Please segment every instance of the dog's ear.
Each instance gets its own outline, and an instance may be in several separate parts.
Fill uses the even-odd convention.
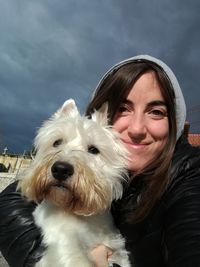
[[[79,113],[79,112],[76,105],[74,100],[73,99],[69,99],[67,100],[66,100],[60,109],[54,114],[54,118],[57,118],[63,116],[70,116],[74,117],[78,115]]]
[[[96,111],[91,115],[93,116],[91,116],[93,121],[95,121],[101,125],[105,126],[106,125],[108,124],[108,104],[106,101],[98,110],[94,110]]]

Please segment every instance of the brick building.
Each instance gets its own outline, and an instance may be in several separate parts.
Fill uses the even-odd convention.
[[[190,126],[189,122],[186,122],[185,125],[184,132],[188,139],[188,141],[191,145],[196,146],[200,146],[200,132],[199,134],[195,134],[189,133]]]

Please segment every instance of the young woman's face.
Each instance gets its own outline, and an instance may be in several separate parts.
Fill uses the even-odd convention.
[[[129,92],[126,99],[121,104],[114,118],[113,125],[114,129],[118,131],[122,140],[130,152],[129,169],[132,171],[138,171],[142,169],[159,156],[165,145],[169,134],[169,126],[167,114],[167,108],[154,72],[149,72],[142,75],[136,82]]]

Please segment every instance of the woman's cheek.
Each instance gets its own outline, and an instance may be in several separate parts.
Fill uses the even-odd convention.
[[[120,133],[127,129],[128,127],[128,118],[126,117],[118,117],[120,118],[116,118],[113,122],[113,129]]]
[[[167,135],[168,137],[169,131],[169,124],[167,119],[165,120],[156,121],[156,120],[148,124],[148,132],[157,139],[161,139],[166,137]]]

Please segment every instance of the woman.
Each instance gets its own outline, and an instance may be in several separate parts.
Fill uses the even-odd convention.
[[[100,82],[87,109],[87,115],[91,114],[94,109],[99,109],[104,102],[109,102],[109,121],[119,133],[122,140],[132,155],[129,165],[130,181],[124,190],[123,198],[112,205],[112,213],[116,224],[126,239],[126,246],[130,253],[130,258],[134,266],[146,267],[181,266],[200,266],[200,154],[200,150],[189,145],[183,133],[186,114],[185,103],[178,83],[172,71],[161,61],[149,56],[137,56],[121,62],[108,71]],[[19,266],[31,266],[31,262],[38,258],[42,249],[39,230],[35,226],[31,214],[36,204],[29,203],[14,191],[16,185],[11,185],[0,195],[0,233],[0,247],[5,257],[12,267]],[[112,254],[112,249],[100,246],[92,252],[97,267],[107,267],[107,257]]]
[[[173,73],[163,62],[149,56],[138,56],[119,63],[107,72],[99,84],[87,111],[89,115],[94,108],[98,109],[104,101],[109,101],[109,117],[113,127],[117,130],[132,156],[129,166],[130,172],[130,185],[125,189],[123,199],[113,205],[112,211],[116,224],[126,239],[126,246],[130,253],[131,262],[138,266],[144,267],[149,266],[159,267],[164,266],[200,266],[200,150],[189,145],[183,133],[186,114],[185,103],[178,83]],[[105,249],[101,252],[99,248],[92,253],[95,259],[101,258],[100,262],[96,261],[96,266],[107,266],[106,259],[113,251]]]

